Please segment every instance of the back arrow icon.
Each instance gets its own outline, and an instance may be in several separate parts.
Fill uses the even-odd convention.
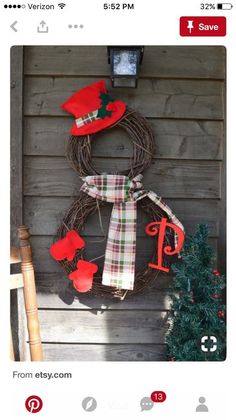
[[[15,26],[18,22],[19,21],[14,21],[10,26],[10,28],[14,30],[16,33],[17,31],[17,30]]]

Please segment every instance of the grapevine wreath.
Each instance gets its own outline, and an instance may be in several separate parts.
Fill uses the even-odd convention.
[[[179,252],[183,244],[183,226],[170,209],[154,192],[143,189],[141,173],[150,165],[154,152],[154,136],[145,119],[140,113],[126,107],[123,101],[115,100],[108,95],[104,81],[99,81],[80,90],[70,97],[61,107],[65,110],[73,114],[76,120],[71,129],[71,136],[67,145],[67,159],[83,181],[80,193],[65,214],[57,233],[57,240],[51,247],[50,251],[53,258],[59,262],[70,280],[69,287],[73,284],[73,289],[77,292],[91,292],[97,295],[108,295],[122,299],[130,294],[139,292],[155,279],[160,270],[169,271],[167,267],[170,262],[170,256]],[[130,161],[130,167],[115,174],[99,174],[92,164],[92,145],[96,138],[96,133],[119,126],[128,133],[133,145],[133,155]],[[98,256],[89,262],[84,259],[87,245],[82,236],[84,227],[88,217],[96,213],[102,227],[100,207],[112,202],[113,206],[111,215],[104,262],[102,271],[98,269],[95,261],[103,256]],[[135,270],[137,205],[150,217],[150,222],[145,230],[148,235],[162,237],[162,248],[165,254],[164,263],[160,252],[159,241],[155,241],[155,247],[152,260],[142,271]],[[156,265],[157,257],[160,261]]]

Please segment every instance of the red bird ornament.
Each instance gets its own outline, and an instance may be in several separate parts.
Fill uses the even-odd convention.
[[[67,232],[66,236],[62,239],[59,240],[52,245],[50,249],[51,256],[56,260],[60,261],[66,259],[71,262],[74,259],[76,252],[77,249],[81,249],[85,247],[85,242],[75,230],[71,230]]]
[[[76,290],[83,293],[89,291],[92,287],[93,279],[93,275],[97,272],[98,268],[99,267],[95,264],[84,260],[79,260],[77,263],[77,270],[76,270],[69,274],[69,279],[73,281],[73,285]]]

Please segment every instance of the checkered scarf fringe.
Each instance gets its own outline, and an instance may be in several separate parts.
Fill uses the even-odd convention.
[[[81,188],[81,190],[97,200],[100,200],[113,203],[105,255],[104,269],[103,270],[102,284],[120,289],[133,290],[134,285],[135,273],[136,239],[137,209],[137,202],[145,197],[148,197],[167,214],[172,223],[178,226],[184,231],[183,225],[181,223],[161,198],[151,191],[142,190],[142,175],[140,174],[131,181],[127,176],[119,175],[102,175],[88,176],[83,179],[84,183]],[[177,244],[178,239],[175,232],[175,247]]]

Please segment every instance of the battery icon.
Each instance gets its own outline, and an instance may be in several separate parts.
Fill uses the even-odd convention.
[[[217,5],[217,9],[222,10],[231,10],[233,7],[234,6],[230,3],[218,3]]]

